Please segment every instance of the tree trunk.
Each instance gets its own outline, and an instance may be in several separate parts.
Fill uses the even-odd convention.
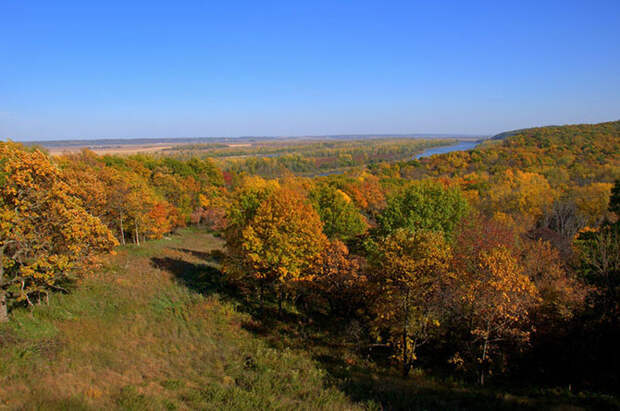
[[[335,303],[334,303],[332,298],[328,297],[327,300],[328,302],[330,315],[334,315],[335,313]]]
[[[481,363],[480,384],[482,386],[483,386],[485,382],[486,366],[486,355],[488,346],[490,327],[490,321],[487,321],[487,329],[485,337],[482,356]]]
[[[403,377],[407,377],[409,373],[410,367],[410,363],[408,357],[407,343],[408,337],[408,309],[409,289],[407,289],[406,297],[404,303],[404,312],[403,335]]]
[[[124,245],[126,244],[125,240],[123,222],[123,214],[124,213],[120,212],[120,227],[121,241],[122,245]]]
[[[6,292],[2,289],[0,289],[0,323],[3,323],[8,321],[8,309],[7,305]]]
[[[278,316],[281,317],[282,315],[282,306],[283,296],[281,291],[278,291]]]
[[[140,245],[139,236],[138,224],[136,220],[135,225],[135,241],[138,246]]]
[[[4,284],[4,269],[3,262],[4,252],[6,245],[3,245],[0,249],[0,323],[8,322],[8,310],[7,303],[6,292],[3,288]]]

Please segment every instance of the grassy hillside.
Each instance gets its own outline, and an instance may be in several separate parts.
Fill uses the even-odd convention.
[[[49,306],[41,306],[31,311],[14,311],[11,322],[0,329],[0,409],[177,409],[197,408],[201,409],[326,408],[356,408],[343,393],[325,386],[325,372],[317,368],[309,356],[288,350],[276,350],[243,328],[249,317],[236,311],[232,303],[223,303],[219,296],[209,292],[216,286],[218,271],[204,259],[221,243],[210,235],[188,231],[181,236],[149,243],[142,248],[122,248],[104,270],[86,279],[69,295],[53,295]]]
[[[255,317],[245,313],[253,311],[224,284],[216,262],[221,241],[198,230],[183,230],[169,239],[149,242],[140,248],[132,246],[120,249],[103,270],[86,278],[70,295],[54,294],[49,305],[13,312],[11,321],[0,329],[0,409],[365,409],[534,409],[571,405],[606,408],[617,404],[613,398],[575,395],[566,390],[505,391],[500,387],[478,388],[448,377],[437,378],[418,370],[406,381],[395,371],[369,360],[343,339],[338,339],[338,330],[327,330],[321,324],[303,324],[291,308],[278,320],[275,307],[266,307],[266,315]],[[340,335],[355,333],[355,329],[341,327]]]

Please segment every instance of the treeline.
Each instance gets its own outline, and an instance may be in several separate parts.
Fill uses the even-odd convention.
[[[135,155],[127,157],[111,156],[98,156],[92,152],[85,150],[77,154],[68,154],[54,158],[54,162],[62,171],[62,177],[73,189],[75,194],[90,213],[100,219],[118,239],[121,244],[131,241],[138,244],[146,239],[160,238],[177,227],[199,222],[206,218],[216,224],[217,216],[213,209],[219,206],[226,193],[225,179],[230,178],[230,174],[225,174],[208,159],[194,159],[183,161],[168,157],[163,158],[141,155]]]
[[[181,159],[190,159],[196,157],[217,159],[220,166],[225,170],[238,173],[243,172],[268,178],[276,178],[291,174],[301,174],[310,175],[353,167],[361,167],[375,163],[407,159],[429,148],[456,143],[455,139],[394,139],[382,138],[380,139],[315,141],[317,140],[302,141],[290,140],[232,145],[211,144],[184,146],[176,146],[165,151],[166,155]]]
[[[94,256],[112,250],[115,245],[160,237],[185,224],[204,224],[224,237],[226,244],[225,274],[227,282],[241,293],[260,313],[296,311],[309,323],[326,324],[326,332],[355,329],[348,337],[361,352],[378,361],[397,363],[405,376],[416,366],[457,373],[484,383],[485,379],[517,378],[535,383],[613,390],[617,389],[619,289],[620,245],[619,235],[620,189],[618,181],[618,122],[599,126],[575,126],[553,131],[535,130],[465,153],[451,153],[417,161],[386,163],[341,175],[312,178],[289,176],[269,180],[241,170],[223,171],[209,159],[145,156],[99,156],[89,151],[55,157],[11,143],[0,144],[0,251],[0,296],[6,320],[6,306],[40,304],[51,290],[66,291],[66,285],[79,273],[96,263]]]
[[[114,250],[114,246],[131,242],[138,244],[148,239],[160,238],[178,227],[193,223],[207,223],[216,229],[225,217],[226,178],[231,176],[223,173],[209,160],[194,159],[187,161],[138,155],[129,157],[99,156],[87,150],[74,154],[52,157],[35,148],[28,148],[10,142],[0,144],[0,321],[6,321],[8,310],[19,305],[32,305],[46,301],[49,291],[66,291],[66,286],[95,264],[97,255]]]

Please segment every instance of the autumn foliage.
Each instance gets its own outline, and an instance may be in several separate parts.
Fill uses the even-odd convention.
[[[294,317],[300,327],[319,323],[341,346],[354,345],[358,355],[395,364],[406,377],[412,369],[444,369],[483,384],[497,377],[525,376],[593,387],[614,385],[619,379],[608,376],[618,363],[601,357],[617,358],[619,272],[620,122],[525,130],[484,143],[474,150],[406,161],[417,144],[381,142],[369,149],[353,143],[307,149],[302,153],[288,152],[295,147],[253,147],[246,149],[207,146],[156,156],[100,156],[87,150],[55,157],[11,143],[0,143],[0,321],[7,321],[8,308],[43,302],[51,291],[67,291],[66,284],[88,268],[95,256],[111,251],[117,244],[129,245],[172,235],[176,228],[188,225],[203,226],[224,238],[226,245],[221,267],[227,285],[243,298],[246,309],[258,318]],[[217,162],[191,154],[260,154],[266,150],[282,157],[251,157]],[[308,178],[293,175],[325,169],[325,164],[348,168],[346,173]],[[341,330],[354,328],[354,337],[343,337]]]
[[[24,302],[30,305],[46,297],[50,290],[62,290],[62,286],[96,254],[110,250],[118,243],[100,219],[86,212],[79,198],[73,195],[72,188],[62,180],[60,169],[50,162],[49,158],[39,151],[27,151],[14,143],[2,143],[0,149],[0,321],[7,319],[7,305]]]

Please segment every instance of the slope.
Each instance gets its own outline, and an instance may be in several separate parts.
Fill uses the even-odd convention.
[[[48,306],[39,306],[31,311],[15,311],[11,321],[0,329],[0,409],[191,409],[340,408],[356,408],[340,391],[324,386],[325,375],[308,356],[288,350],[275,350],[242,327],[249,317],[238,312],[232,303],[226,303],[213,291],[218,285],[218,273],[210,253],[221,245],[219,240],[205,233],[187,230],[171,239],[150,242],[141,248],[123,247],[100,272],[86,277],[70,295],[53,295]]]

